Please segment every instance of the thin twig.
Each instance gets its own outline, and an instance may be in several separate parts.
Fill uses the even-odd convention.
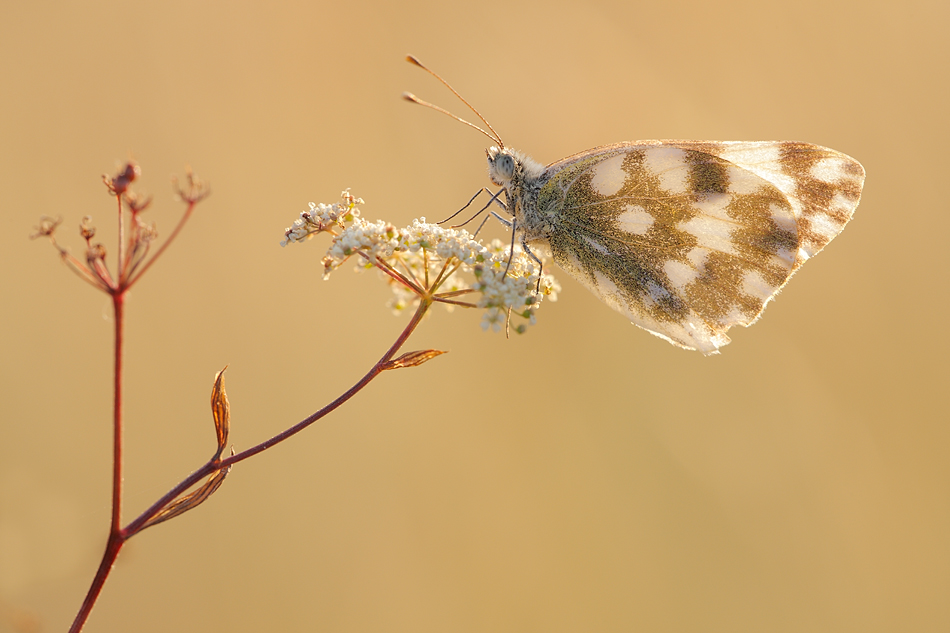
[[[395,356],[418,325],[433,301],[430,295],[422,296],[420,304],[409,323],[393,344],[368,373],[337,399],[288,429],[253,447],[224,459],[212,459],[185,479],[162,497],[124,528],[115,530],[111,533],[100,565],[92,584],[69,633],[78,633],[87,619],[99,595],[123,543],[141,530],[146,522],[201,480],[217,471],[249,458],[290,438],[330,413],[355,395],[386,369],[386,364]]]
[[[134,276],[130,276],[125,285],[126,288],[131,288],[143,275],[162,254],[175,239],[191,215],[196,205],[199,200],[190,200],[186,209],[175,228],[170,235],[161,245],[155,254],[147,261],[142,266]]]
[[[169,503],[207,476],[218,470],[222,469],[249,458],[293,436],[334,410],[351,398],[383,371],[383,365],[393,358],[421,321],[425,313],[431,305],[432,299],[423,298],[411,320],[392,346],[380,359],[373,368],[348,390],[332,402],[288,429],[253,447],[229,457],[216,461],[212,460],[196,471],[157,501],[153,505],[125,527],[124,532],[130,537],[138,531],[146,521],[157,514]]]

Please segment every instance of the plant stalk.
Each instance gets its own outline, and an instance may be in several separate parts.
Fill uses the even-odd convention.
[[[70,633],[79,633],[85,624],[124,543],[142,529],[146,522],[203,479],[217,471],[249,458],[290,438],[342,405],[365,387],[385,369],[385,365],[393,359],[419,324],[433,302],[433,298],[427,294],[420,297],[420,304],[410,321],[393,344],[368,372],[348,390],[326,406],[286,430],[255,446],[224,459],[214,458],[186,478],[125,527],[120,528],[121,490],[122,427],[121,410],[122,330],[124,311],[124,292],[120,291],[113,295],[116,321],[115,402],[115,428],[112,525],[104,554],[99,567],[82,605],[70,629]]]

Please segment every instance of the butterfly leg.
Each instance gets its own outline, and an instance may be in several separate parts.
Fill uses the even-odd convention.
[[[488,215],[485,216],[485,217],[479,225],[478,229],[474,232],[473,237],[476,237],[489,219],[493,217],[501,223],[505,228],[513,229],[513,225],[512,221],[499,215],[497,212],[490,210]]]
[[[517,233],[515,229],[516,225],[515,219],[507,221],[503,218],[497,217],[501,221],[507,226],[512,229],[512,237],[509,252],[509,257],[505,272],[506,276],[512,261],[514,251],[514,247]],[[538,290],[540,290],[540,273],[543,272],[543,263],[531,250],[524,235],[521,237],[521,245],[525,253],[539,265],[539,271]]]
[[[522,237],[521,245],[525,252],[538,264],[540,268],[543,268],[543,263],[530,249],[525,238]]]
[[[537,293],[540,293],[540,281],[543,274],[543,263],[530,249],[524,236],[523,236],[521,241],[522,247],[527,254],[539,265],[539,273],[536,290]]]
[[[501,216],[495,211],[489,211],[490,216],[494,217],[498,221],[507,228],[512,229],[513,227],[513,222],[510,220]]]
[[[449,221],[458,215],[472,204],[474,201],[482,192],[488,189],[484,187],[479,190],[476,193],[464,206],[454,213],[448,217],[441,221],[437,222],[437,224],[443,224]]]
[[[506,206],[498,198],[503,189],[492,195],[488,188],[483,187],[460,209],[442,221],[437,223],[441,225],[451,220],[458,215],[472,204],[478,196],[485,192],[491,195],[490,200],[477,212],[471,218],[460,224],[454,225],[450,228],[458,228],[467,224],[480,214],[489,208],[493,202],[497,203],[503,209],[507,211]]]
[[[510,221],[505,223],[511,230],[512,234],[511,241],[509,249],[509,257],[506,266],[504,275],[507,276],[513,258],[516,235],[515,227],[516,223],[514,218]],[[524,246],[524,239],[522,239],[522,243]],[[502,217],[497,219],[502,220]]]

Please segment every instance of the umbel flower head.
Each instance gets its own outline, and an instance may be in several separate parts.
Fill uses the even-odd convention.
[[[484,308],[482,328],[498,331],[515,315],[524,320],[513,325],[516,332],[523,333],[535,320],[535,313],[544,298],[555,301],[560,287],[554,277],[542,272],[540,265],[517,246],[512,254],[509,247],[496,239],[487,246],[464,230],[447,228],[418,219],[408,227],[400,228],[383,221],[371,222],[362,218],[357,206],[364,200],[351,196],[348,190],[343,192],[341,201],[330,205],[312,203],[286,231],[281,246],[303,241],[321,233],[330,233],[331,243],[323,262],[325,279],[348,259],[357,258],[361,269],[376,268],[383,273],[395,295],[389,304],[396,313],[415,308],[423,300],[455,306]]]

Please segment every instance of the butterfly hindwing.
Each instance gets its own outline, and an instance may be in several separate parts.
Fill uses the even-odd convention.
[[[727,143],[680,141],[654,141],[604,146],[549,165],[538,180],[537,217],[546,218],[546,239],[556,262],[606,302],[641,327],[680,346],[711,353],[729,341],[725,333],[731,326],[753,324],[767,304],[804,260],[818,252],[841,230],[857,206],[864,170],[853,159],[832,150],[802,143]]]

